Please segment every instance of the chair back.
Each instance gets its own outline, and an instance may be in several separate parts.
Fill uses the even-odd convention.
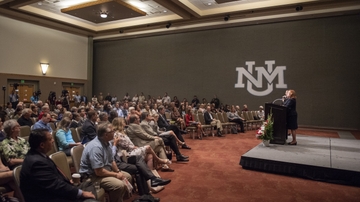
[[[251,111],[246,111],[246,113],[248,117],[249,120],[254,120],[254,118]]]
[[[216,114],[221,123],[225,123],[223,115],[221,112],[220,112],[216,113]]]
[[[199,121],[202,125],[206,125],[205,124],[204,114],[202,113],[198,113],[198,117]]]
[[[49,124],[53,131],[56,130],[55,124],[53,122],[49,122]]]
[[[15,189],[17,190],[13,190],[17,193],[17,195],[19,202],[25,202],[25,201],[20,188],[20,175],[22,167],[21,165],[16,167],[15,167],[13,171],[13,178],[16,185]]]
[[[211,114],[213,118],[214,119],[218,119],[219,121],[219,119],[216,113],[211,112]],[[220,119],[220,121],[221,121],[221,120]]]
[[[31,131],[30,127],[27,125],[23,125],[25,126],[20,126],[20,137],[28,137],[30,135]]]
[[[77,143],[77,142],[81,142],[79,135],[77,132],[76,128],[70,128],[70,129],[72,136],[73,140]]]
[[[84,148],[84,146],[82,145],[78,145],[80,146],[76,146],[71,149],[71,155],[74,167],[75,167],[75,170],[78,174],[80,167],[81,158]]]
[[[70,168],[68,163],[66,154],[64,152],[60,151],[55,153],[54,153],[49,156],[49,158],[53,160],[56,165],[68,179],[71,179],[71,173]]]
[[[222,112],[223,117],[225,122],[229,122],[229,120],[226,112]]]
[[[76,129],[78,136],[79,134],[80,141],[82,141],[83,137],[84,139],[82,132],[82,126],[78,127]]]
[[[256,111],[251,111],[252,115],[254,119],[255,120],[256,120],[255,117],[259,117],[258,116]],[[258,118],[258,120],[259,120],[259,119]]]
[[[171,113],[169,112],[165,112],[165,116],[167,120],[167,121],[171,121]]]
[[[192,113],[193,120],[197,122],[199,122],[198,114],[196,113]]]

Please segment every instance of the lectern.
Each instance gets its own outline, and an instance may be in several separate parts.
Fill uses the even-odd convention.
[[[284,144],[286,143],[287,131],[286,125],[287,109],[286,107],[275,104],[269,103],[265,103],[265,118],[266,120],[271,110],[274,123],[273,128],[273,140],[270,141],[270,143],[275,144]]]

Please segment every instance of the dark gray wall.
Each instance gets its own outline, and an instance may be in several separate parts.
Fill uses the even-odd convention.
[[[360,120],[359,116],[360,108],[360,84],[359,80],[360,70],[360,16],[342,16],[337,17],[287,22],[240,27],[141,38],[94,43],[94,94],[99,92],[116,94],[122,98],[127,91],[132,96],[136,93],[143,92],[147,95],[162,95],[167,91],[171,97],[177,95],[179,99],[186,97],[189,101],[195,93],[200,98],[204,97],[209,101],[215,93],[224,104],[247,104],[251,110],[256,110],[258,106],[282,96],[286,89],[275,89],[269,94],[265,96],[254,96],[247,91],[247,78],[243,77],[245,88],[234,88],[238,78],[236,67],[243,67],[247,69],[245,61],[254,61],[256,66],[265,66],[265,60],[275,60],[274,70],[276,66],[285,66],[284,79],[288,89],[295,89],[298,95],[299,125],[341,128],[353,128],[360,129]],[[252,88],[259,91],[266,89],[267,81],[263,77],[263,88]],[[276,77],[273,82],[275,86],[278,82]],[[256,79],[257,75],[255,70],[253,75]]]

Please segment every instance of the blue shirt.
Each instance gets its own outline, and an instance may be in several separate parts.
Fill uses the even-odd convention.
[[[62,151],[68,148],[70,143],[75,143],[74,139],[73,141],[71,130],[69,130],[66,132],[62,129],[58,129],[56,133],[56,137],[58,145],[60,151]]]
[[[45,124],[47,123],[45,123],[41,120],[40,120],[34,124],[32,128],[32,130],[41,129],[48,129],[51,134],[53,131],[49,123]]]
[[[99,168],[103,168],[109,171],[112,171],[112,163],[114,160],[112,153],[112,149],[110,146],[109,142],[103,143],[96,137],[86,145],[81,158],[80,167],[79,173],[86,173],[90,175],[94,175],[95,171],[94,170]]]

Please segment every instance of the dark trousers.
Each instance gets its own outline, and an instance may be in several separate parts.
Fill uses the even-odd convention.
[[[174,125],[168,125],[166,129],[167,131],[172,130],[180,141],[185,142],[178,127]]]
[[[148,167],[143,157],[139,155],[135,155],[137,156],[130,156],[128,159],[128,163],[124,162],[123,162],[121,158],[117,156],[115,158],[116,163],[119,169],[129,173],[131,175],[135,175],[137,188],[138,186],[139,195],[149,194],[149,188],[147,184],[147,180],[151,179],[156,178],[149,168]]]
[[[234,120],[230,120],[228,121],[233,122],[239,125],[240,125],[241,131],[242,132],[244,132],[244,127],[243,123],[241,119],[232,119]]]
[[[178,157],[178,155],[182,155],[181,154],[178,147],[175,139],[174,136],[171,135],[167,137],[161,136],[160,136],[163,140],[163,141],[166,146],[170,146],[170,147]]]
[[[14,109],[16,109],[19,102],[20,101],[15,101],[17,102],[11,102],[13,110]]]

